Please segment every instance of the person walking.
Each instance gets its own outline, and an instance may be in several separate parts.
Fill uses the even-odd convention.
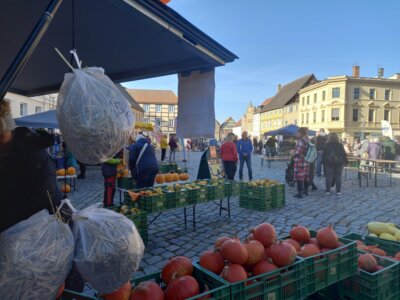
[[[104,207],[108,207],[113,206],[113,201],[116,189],[116,181],[117,169],[117,165],[121,163],[121,161],[118,157],[118,153],[117,155],[110,159],[104,163],[101,164],[102,175],[104,178],[104,190],[103,205]]]
[[[277,141],[275,137],[276,136],[272,136],[267,140],[266,145],[266,156],[269,156],[274,157],[276,154],[276,149]]]
[[[178,147],[177,141],[176,140],[174,136],[171,136],[169,142],[170,152],[169,161],[171,162],[175,162],[175,154]]]
[[[329,195],[333,186],[336,185],[336,191],[337,195],[341,195],[341,191],[342,175],[344,167],[347,162],[347,156],[343,144],[340,143],[338,135],[335,133],[329,133],[327,139],[327,143],[323,151],[323,162],[325,170],[326,182],[326,194]]]
[[[315,143],[317,152],[316,169],[316,173],[317,177],[319,177],[323,176],[324,172],[323,171],[323,150],[326,144],[327,140],[326,133],[325,135],[325,130],[322,128],[321,128],[318,133],[317,137],[315,139]]]
[[[294,154],[294,179],[297,183],[297,193],[293,196],[297,198],[302,198],[303,194],[308,195],[307,188],[308,190],[309,172],[309,163],[305,160],[305,156],[307,153],[309,145],[309,142],[307,137],[308,129],[304,127],[298,128],[297,137],[298,139],[295,147]]]
[[[253,151],[253,146],[251,141],[248,137],[247,131],[242,132],[242,139],[240,139],[237,143],[237,151],[239,155],[240,166],[239,167],[239,179],[243,181],[243,171],[244,163],[246,163],[248,171],[248,175],[250,182],[253,178],[252,173],[251,158],[251,154]]]
[[[165,135],[163,135],[160,142],[161,154],[161,161],[165,161],[166,151],[168,147],[168,143],[167,136]]]
[[[378,138],[374,138],[369,144],[366,151],[368,153],[368,157],[372,159],[380,159],[382,156],[382,152],[383,154],[382,148],[379,142],[379,140]]]
[[[222,145],[220,149],[220,155],[223,162],[224,167],[226,175],[229,180],[234,180],[235,175],[237,167],[238,157],[236,146],[233,142],[234,138],[234,134],[233,133],[229,133],[226,138],[226,140]]]
[[[152,187],[156,176],[159,171],[158,163],[156,157],[154,148],[147,140],[143,135],[139,134],[136,139],[136,143],[130,148],[129,161],[129,166],[132,176],[136,180],[136,184],[137,188]]]
[[[262,139],[260,137],[260,140],[258,146],[258,154],[262,155],[262,151],[264,147],[264,144]]]

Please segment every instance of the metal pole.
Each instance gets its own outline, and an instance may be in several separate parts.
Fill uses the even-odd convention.
[[[54,16],[57,11],[63,0],[50,0],[50,2],[41,18],[38,22],[26,41],[14,59],[10,66],[7,70],[0,82],[0,101],[2,101],[8,90],[27,62],[31,56],[33,52],[47,30]]]

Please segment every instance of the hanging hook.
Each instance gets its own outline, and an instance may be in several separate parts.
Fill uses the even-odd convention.
[[[73,50],[70,50],[70,52],[73,56],[79,69],[81,69],[81,62],[78,57],[77,53],[75,49],[71,49]]]

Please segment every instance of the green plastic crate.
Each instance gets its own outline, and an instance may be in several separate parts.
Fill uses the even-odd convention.
[[[340,299],[339,295],[338,284],[334,284],[306,298],[308,300],[336,300]]]
[[[60,300],[97,300],[98,298],[94,295],[88,295],[84,293],[80,293],[66,289],[65,289],[62,294]]]
[[[335,249],[309,257],[305,258],[305,268],[306,278],[305,282],[306,288],[306,292],[305,296],[309,296],[329,286],[355,275],[357,272],[357,257],[356,242],[343,239],[339,239],[344,245]],[[310,230],[311,237],[316,237],[316,231]]]
[[[206,187],[207,193],[207,197],[208,201],[219,200],[224,198],[225,190],[224,185],[207,185]]]
[[[199,190],[201,189],[195,188],[191,189],[187,189],[188,205],[196,204],[197,203],[197,199],[199,194]]]
[[[136,186],[136,181],[131,177],[122,177],[117,179],[117,187],[124,189],[130,190],[135,188]]]
[[[159,194],[150,196],[141,195],[137,201],[135,203],[140,209],[146,211],[147,213],[151,213],[160,212],[167,210],[167,202],[165,193],[161,193],[163,194]],[[139,189],[135,190],[135,192],[139,192],[145,190],[151,190],[151,188],[148,188],[144,189]],[[162,189],[165,187],[161,186],[160,186],[156,188],[158,188]]]
[[[231,180],[227,180],[224,184],[224,197],[232,197],[239,196],[240,185],[235,181]]]
[[[161,163],[159,167],[160,173],[164,174],[167,173],[174,172],[178,172],[178,167],[176,163]]]
[[[272,201],[274,196],[275,194],[276,196],[276,191],[275,187],[269,186],[271,187],[254,187],[247,185],[249,184],[243,184],[245,185],[241,185],[240,192],[240,196],[242,196],[259,200],[268,201]],[[274,190],[275,188],[275,192],[274,194]]]
[[[370,273],[360,269],[358,274],[341,282],[339,285],[339,296],[345,299],[364,300],[391,300],[400,299],[399,272],[400,268],[399,262],[385,258],[380,256],[374,255],[375,258],[379,264],[385,268],[375,273]]]
[[[271,202],[272,208],[281,208],[285,206],[286,198],[285,189],[285,185],[281,184],[283,185],[278,185],[272,188],[273,190],[273,197]]]
[[[292,265],[275,270],[275,271],[256,276],[251,277],[243,281],[234,283],[230,283],[222,279],[227,284],[230,286],[231,298],[233,300],[261,300],[265,299],[282,300],[295,300],[302,299],[305,291],[304,286],[305,275],[304,268],[304,260],[298,257]],[[193,264],[202,270],[206,270],[196,263]],[[219,278],[217,274],[212,274],[214,277]]]
[[[359,234],[354,233],[350,233],[342,237],[344,239],[352,240],[353,241],[358,240],[362,241],[367,245],[376,245],[381,249],[385,251],[387,255],[392,256],[396,254],[398,252],[400,252],[400,243],[388,241],[389,240],[384,240],[382,239],[369,236],[364,237]]]
[[[208,200],[207,187],[205,186],[201,186],[197,189],[197,193],[196,202],[195,204],[199,204],[204,203],[210,201]]]
[[[222,279],[215,276],[207,270],[201,269],[196,266],[194,266],[193,272],[192,276],[198,281],[200,288],[201,294],[187,299],[193,300],[196,299],[204,299],[207,297],[210,297],[206,299],[223,300],[230,300],[230,288]],[[144,281],[150,281],[158,283],[163,290],[166,286],[160,277],[160,272],[147,275],[141,277],[135,278],[131,281],[133,287]],[[208,291],[204,290],[207,285]]]
[[[240,207],[254,210],[259,211],[268,211],[272,209],[272,201],[270,200],[264,200],[253,198],[252,197],[240,196],[239,199],[239,205]]]

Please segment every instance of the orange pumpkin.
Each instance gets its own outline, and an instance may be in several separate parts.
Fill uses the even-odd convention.
[[[157,174],[155,178],[155,182],[158,184],[161,184],[165,182],[166,180],[163,174]]]
[[[185,181],[189,179],[189,175],[186,173],[181,173],[180,175],[179,173],[179,178],[181,181]]]
[[[166,182],[173,182],[174,178],[172,173],[169,173],[164,175],[165,181]]]
[[[174,183],[175,181],[179,181],[179,174],[177,173],[172,173]]]
[[[67,174],[70,175],[76,175],[76,171],[74,167],[69,167],[67,170]]]
[[[60,176],[65,176],[66,174],[66,170],[64,169],[60,169],[57,171],[57,175]]]
[[[69,193],[71,192],[71,188],[69,184],[67,183],[68,184],[63,183],[60,188],[61,192],[64,193]]]
[[[129,174],[129,170],[127,169],[123,169],[122,174],[124,176],[128,176]]]

